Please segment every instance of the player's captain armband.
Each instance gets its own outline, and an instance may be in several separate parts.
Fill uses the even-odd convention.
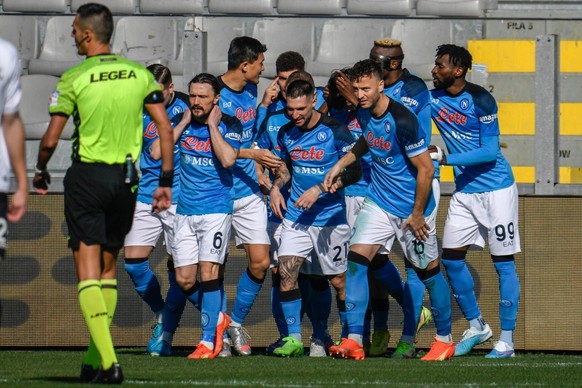
[[[50,95],[49,102],[49,106],[57,106],[58,104],[58,100],[60,95],[60,91],[58,90],[54,90]]]

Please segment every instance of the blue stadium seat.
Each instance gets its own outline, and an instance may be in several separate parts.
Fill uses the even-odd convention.
[[[21,63],[21,69],[24,71],[28,70],[29,60],[38,56],[40,44],[40,38],[39,29],[36,17],[32,15],[0,15],[0,37],[12,43],[18,50]]]
[[[194,14],[202,14],[204,11],[204,0],[166,0],[162,1],[158,0],[140,0],[140,12],[146,14],[183,14],[187,15]]]
[[[346,4],[346,0],[316,0],[318,1],[310,0],[278,0],[277,11],[281,14],[305,14],[328,15],[340,15]]]
[[[129,16],[120,18],[117,22],[115,28],[115,33],[112,44],[112,51],[128,59],[144,64],[157,62],[167,65],[170,60],[176,59],[178,52],[178,30],[176,18],[164,17]]]
[[[42,12],[51,13],[62,13],[67,11],[71,0],[41,0],[43,1],[35,0],[3,0],[2,7],[5,12],[25,12],[44,13]]]
[[[477,17],[482,16],[485,9],[497,9],[497,0],[418,0],[417,9],[417,15],[451,16],[458,17]]]
[[[256,14],[272,14],[277,2],[276,0],[247,0],[243,1],[223,0],[208,0],[208,9],[211,14],[218,14],[222,13],[229,14],[229,13],[236,14],[243,14],[247,13]]]
[[[78,55],[74,40],[71,36],[72,24],[75,16],[53,16],[47,22],[44,38],[40,54],[38,58],[34,58],[29,61],[29,74],[44,74],[58,76],[71,67],[81,62],[84,58]]]
[[[71,0],[71,8],[74,13],[82,5],[88,3],[97,2],[104,5],[108,7],[112,13],[117,14],[133,14],[135,13],[139,3],[139,0],[100,0],[96,1],[90,0]]]
[[[347,0],[347,11],[348,15],[368,15],[405,16],[409,16],[412,12],[416,5],[416,0]]]

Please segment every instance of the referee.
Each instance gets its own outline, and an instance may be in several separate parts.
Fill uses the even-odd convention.
[[[65,216],[69,233],[69,246],[73,252],[78,280],[78,296],[82,312],[91,336],[88,350],[83,359],[80,379],[84,382],[112,384],[123,382],[123,374],[115,353],[109,327],[113,317],[117,301],[116,259],[125,237],[131,226],[136,200],[137,173],[133,163],[138,158],[142,144],[142,113],[144,107],[154,120],[159,132],[162,151],[162,168],[159,186],[154,195],[152,206],[155,212],[171,206],[171,188],[173,176],[173,152],[172,129],[164,107],[162,93],[152,74],[142,66],[110,53],[109,43],[113,30],[113,18],[109,9],[100,4],[88,3],[78,9],[72,27],[72,34],[79,54],[87,57],[85,61],[64,73],[51,96],[49,106],[51,121],[41,141],[33,184],[37,193],[46,194],[50,180],[47,164],[56,148],[60,136],[69,116],[74,118],[75,130],[72,140],[72,163],[64,179]]]

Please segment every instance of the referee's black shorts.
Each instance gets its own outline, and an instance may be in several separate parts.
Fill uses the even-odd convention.
[[[81,242],[87,245],[101,245],[104,250],[115,253],[122,247],[126,235],[131,228],[135,207],[137,190],[132,190],[130,185],[125,183],[124,165],[111,165],[96,163],[90,163],[74,162],[67,172],[64,179],[64,192],[65,216],[69,233],[69,247],[74,250],[78,250]]]

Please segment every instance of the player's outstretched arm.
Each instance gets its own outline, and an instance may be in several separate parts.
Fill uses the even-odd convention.
[[[36,192],[42,195],[46,194],[48,191],[48,186],[51,182],[51,178],[47,169],[47,165],[53,154],[58,144],[59,139],[68,119],[68,116],[60,114],[52,114],[47,130],[43,136],[40,143],[35,170],[35,175],[33,179],[33,186]]]
[[[412,213],[403,224],[402,229],[410,227],[417,239],[424,241],[429,237],[429,227],[424,217],[424,210],[432,190],[432,182],[434,175],[434,166],[433,165],[428,150],[408,160],[417,168],[417,179],[414,205]]]
[[[7,213],[7,219],[11,222],[18,222],[22,217],[26,211],[28,195],[28,183],[26,171],[25,142],[25,132],[23,122],[18,112],[13,114],[4,114],[2,117],[4,135],[12,168],[16,178],[17,184],[17,189],[12,198],[8,206]]]

